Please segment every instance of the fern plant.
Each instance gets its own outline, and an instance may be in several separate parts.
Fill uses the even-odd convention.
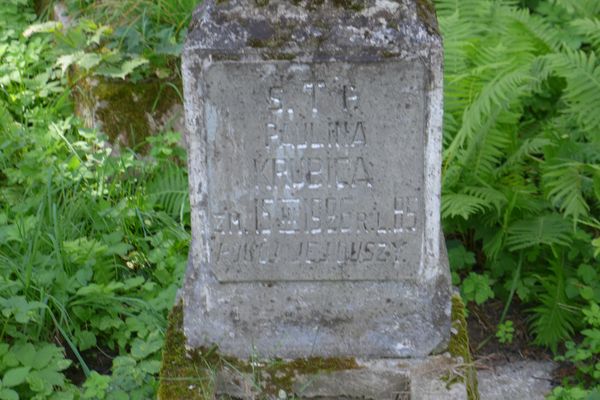
[[[495,293],[509,301],[515,293],[523,301],[531,304],[531,327],[539,344],[554,348],[580,326],[582,298],[578,295],[568,296],[565,283],[582,263],[593,263],[592,241],[600,229],[600,104],[600,0],[559,0],[543,1],[531,8],[522,8],[521,2],[512,0],[436,0],[437,10],[445,45],[445,116],[442,213],[447,234],[461,238],[465,244],[480,255],[479,271],[493,278]]]
[[[148,203],[153,207],[162,210],[170,216],[181,221],[185,221],[185,215],[189,214],[188,185],[188,180],[186,170],[172,163],[165,165],[165,169],[156,174],[148,183],[147,187]]]

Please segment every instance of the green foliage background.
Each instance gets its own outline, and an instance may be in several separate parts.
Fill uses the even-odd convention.
[[[79,42],[88,47],[74,50],[93,55],[106,31],[87,22],[66,33],[58,32],[59,46],[55,45],[57,37],[34,32],[56,30],[56,24],[38,25],[22,34],[36,18],[29,1],[11,0],[0,3],[0,371],[0,399],[146,399],[154,397],[167,314],[173,304],[185,268],[189,238],[185,155],[178,146],[180,135],[169,131],[153,139],[150,154],[144,158],[130,150],[114,155],[100,132],[86,130],[73,115],[69,84],[62,61]],[[88,364],[103,353],[112,359],[112,368],[94,372]],[[123,65],[108,58],[103,65],[117,70]],[[81,387],[75,386],[67,377],[85,381]],[[99,30],[98,44],[91,40]],[[123,59],[142,56],[126,54]]]
[[[588,383],[599,380],[597,305],[600,301],[598,232],[600,228],[600,73],[599,52],[600,2],[594,0],[504,1],[482,0],[437,0],[436,5],[445,44],[445,117],[442,212],[453,271],[454,284],[460,284],[465,299],[481,303],[495,296],[506,303],[501,323],[515,297],[527,307],[535,343],[557,351],[563,342],[580,334],[584,336],[578,356],[574,351],[566,358],[576,362]],[[586,385],[583,379],[577,388],[556,394],[557,398],[570,398],[579,389],[582,396],[597,384]],[[502,324],[501,338],[507,337]],[[571,350],[578,346],[569,341]]]
[[[164,79],[178,76],[177,59],[194,1],[67,1],[70,11],[80,17],[78,24],[65,31],[55,23],[39,21],[28,0],[4,0],[0,6],[0,399],[142,399],[154,396],[166,318],[185,269],[189,239],[185,153],[178,147],[179,135],[173,131],[149,138],[150,154],[144,157],[130,149],[114,155],[101,132],[86,130],[74,116],[69,91],[78,83],[67,79],[67,72],[76,68],[81,76],[98,75],[108,79]],[[504,319],[517,298],[529,317],[535,344],[548,347],[577,367],[577,373],[551,394],[553,399],[583,399],[600,394],[600,271],[600,60],[600,0],[435,0],[445,47],[445,115],[442,210],[454,280],[465,300],[482,304],[494,297],[506,304],[497,336],[503,341],[512,341],[513,323]],[[94,371],[87,364],[102,351],[113,359],[110,369]],[[82,385],[73,384],[79,375]]]

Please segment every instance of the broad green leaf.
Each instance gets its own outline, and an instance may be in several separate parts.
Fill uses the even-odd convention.
[[[75,274],[75,278],[79,286],[84,285],[85,285],[91,280],[93,275],[93,271],[91,267],[84,266],[84,267],[79,268]]]
[[[83,55],[78,59],[77,58],[76,65],[77,65],[87,70],[89,70],[99,65],[102,60],[101,56],[95,53],[86,53]]]
[[[112,28],[108,26],[101,26],[96,29],[96,30],[93,36],[89,39],[88,44],[94,44],[99,45],[102,38],[102,37],[111,35],[113,32]]]
[[[75,293],[80,296],[84,296],[103,293],[103,287],[99,285],[94,283],[87,286],[82,287]]]
[[[56,369],[50,366],[46,368],[38,371],[32,371],[32,375],[39,377],[46,385],[53,386],[63,386],[65,377],[62,373],[56,371]]]
[[[19,385],[24,382],[30,370],[29,366],[25,367],[22,367],[11,369],[5,372],[4,376],[2,378],[2,385],[5,387],[13,387]]]
[[[91,348],[95,346],[97,342],[96,340],[96,336],[93,332],[87,331],[81,331],[77,333],[75,337],[77,341],[79,349],[83,351]]]
[[[119,66],[113,66],[100,68],[96,71],[97,73],[108,77],[115,78],[125,79],[125,77],[134,71],[138,67],[148,63],[149,61],[141,57],[137,57],[124,62]]]
[[[580,293],[583,299],[590,301],[594,300],[595,295],[594,292],[593,288],[592,288],[588,286],[582,286],[584,287],[580,288]]]
[[[7,388],[0,388],[0,400],[19,400],[19,396],[18,393],[11,389]]]
[[[111,281],[107,286],[106,284],[105,289],[104,291],[108,293],[109,292],[114,292],[119,290],[125,287],[125,284],[121,282]]]
[[[132,345],[131,350],[131,355],[135,358],[139,360],[146,358],[149,355],[158,351],[162,348],[162,344],[163,344],[162,340],[152,340],[146,341],[139,339],[135,339]]]
[[[23,366],[32,367],[34,363],[36,351],[35,347],[30,343],[26,343],[24,344],[20,344],[16,345],[11,349],[11,353],[13,353],[17,359]]]
[[[139,276],[137,277],[131,278],[125,281],[124,283],[124,287],[123,289],[128,291],[132,289],[136,288],[142,285],[145,281],[144,277]]]
[[[577,274],[583,281],[585,283],[589,285],[596,283],[598,274],[594,268],[590,265],[586,264],[583,264],[578,267]]]
[[[74,64],[82,57],[83,57],[84,53],[83,51],[77,51],[77,52],[61,56],[58,58],[56,63],[61,69],[63,74],[65,73],[70,66]]]
[[[475,254],[467,250],[461,243],[457,245],[449,246],[448,251],[448,257],[452,268],[458,270],[466,268],[471,266],[475,264]]]
[[[105,315],[98,320],[94,320],[93,326],[102,331],[109,331],[119,327],[124,324],[123,320],[117,317],[113,317]]]
[[[72,363],[72,361],[68,359],[60,359],[55,362],[55,369],[58,371],[62,371],[68,368]]]
[[[55,346],[50,344],[45,344],[42,348],[37,350],[34,358],[32,367],[37,370],[41,369],[45,367],[49,364],[53,357],[57,356],[57,355],[61,354],[59,349]]]
[[[110,245],[107,249],[107,254],[115,255],[124,256],[128,253],[127,252],[133,248],[134,247],[126,243],[115,243],[117,244]]]
[[[5,367],[15,367],[19,365],[20,363],[18,359],[13,350],[12,349],[3,356],[1,364]]]
[[[464,280],[461,287],[465,300],[470,301],[474,301],[480,305],[489,299],[494,297],[494,293],[491,287],[491,283],[489,277],[486,275],[481,275],[471,272]]]
[[[592,245],[594,248],[594,257],[596,257],[600,256],[600,237],[593,240],[592,241]]]
[[[9,345],[6,343],[0,343],[0,357],[5,355],[8,351],[9,349]]]
[[[35,392],[42,392],[47,391],[47,386],[42,378],[34,371],[33,371],[27,376],[27,381],[31,390]]]
[[[157,360],[146,360],[148,361],[144,361],[140,362],[139,367],[142,371],[144,371],[150,374],[155,374],[159,372],[161,366],[161,362]]]

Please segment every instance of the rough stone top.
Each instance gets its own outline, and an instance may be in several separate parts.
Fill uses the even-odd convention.
[[[216,59],[246,61],[268,59],[303,61],[376,61],[392,58],[409,58],[425,56],[431,47],[441,48],[441,40],[431,0],[206,0],[194,13],[187,40],[186,51]]]

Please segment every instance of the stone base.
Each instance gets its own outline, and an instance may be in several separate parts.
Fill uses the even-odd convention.
[[[225,368],[216,375],[215,393],[217,398],[246,400],[263,399],[291,399],[348,400],[352,399],[387,400],[468,400],[467,391],[462,379],[464,364],[456,358],[441,356],[435,356],[420,360],[373,360],[365,361],[357,360],[353,369],[329,370],[305,373],[297,369],[280,371],[280,378],[284,378],[285,387],[273,386],[273,380],[277,381],[277,372],[274,378],[267,373],[256,374],[246,373],[229,368]]]
[[[286,360],[277,359],[261,360],[251,357],[248,361],[220,355],[216,347],[191,350],[185,348],[186,339],[182,327],[182,305],[175,306],[169,318],[169,325],[164,347],[158,398],[163,400],[228,399],[232,400],[281,399],[350,400],[355,399],[388,400],[474,400],[478,399],[476,375],[470,357],[462,307],[459,299],[457,295],[453,299],[453,335],[448,353],[419,359],[390,359],[366,360],[351,358],[328,358],[314,357],[306,359]]]

